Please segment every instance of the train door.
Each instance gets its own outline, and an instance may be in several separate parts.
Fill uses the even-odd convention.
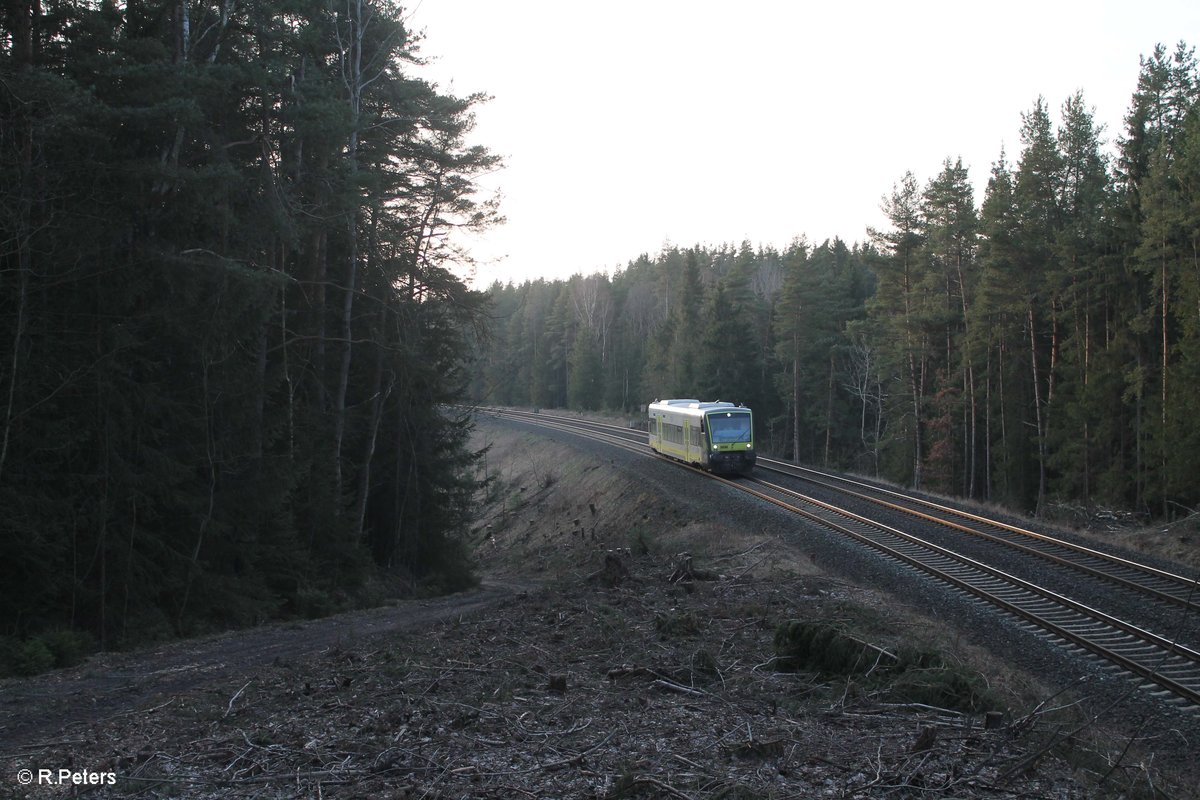
[[[683,435],[684,461],[687,463],[692,463],[691,428],[690,422],[686,419],[683,420]]]

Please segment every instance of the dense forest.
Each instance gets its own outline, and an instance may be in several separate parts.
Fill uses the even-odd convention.
[[[1134,95],[1111,152],[1081,92],[1065,100],[1057,114],[1040,98],[1021,117],[1020,152],[998,155],[979,206],[966,167],[949,158],[925,184],[906,173],[882,200],[888,224],[859,243],[794,241],[784,250],[743,245],[679,247],[641,256],[616,273],[490,287],[497,335],[479,348],[482,365],[471,388],[478,402],[639,412],[652,399],[677,396],[740,401],[755,408],[759,439],[769,450],[798,460],[880,476],[911,486],[1043,511],[1049,502],[1114,507],[1164,519],[1190,514],[1200,500],[1200,206],[1200,85],[1194,51],[1181,43],[1143,57]]]
[[[472,580],[459,538],[474,489],[466,425],[447,410],[466,386],[467,331],[483,320],[486,299],[448,271],[466,256],[453,250],[447,234],[457,228],[482,229],[496,220],[494,204],[476,194],[475,177],[498,166],[492,154],[467,142],[479,96],[455,97],[418,78],[419,44],[390,0],[171,1],[13,0],[0,11],[0,669],[34,672],[89,646],[112,647],[272,618],[323,613],[382,591],[384,579],[445,588]]]
[[[1050,502],[1116,506],[1164,519],[1191,513],[1200,495],[1200,78],[1192,49],[1159,47],[1141,63],[1136,92],[1111,149],[1080,92],[1055,111],[1039,98],[1023,116],[1019,153],[1000,153],[978,205],[966,167],[951,158],[923,185],[909,172],[883,198],[888,224],[859,243],[794,241],[784,249],[739,245],[676,247],[636,258],[619,272],[470,290],[450,267],[470,262],[452,234],[498,223],[496,204],[478,193],[475,178],[498,167],[497,157],[469,140],[479,96],[455,97],[419,77],[420,45],[393,0],[140,0],[6,0],[0,11],[0,672],[34,672],[96,646],[107,648],[280,617],[320,614],[369,597],[389,580],[449,589],[472,580],[461,538],[477,487],[467,421],[451,409],[465,395],[479,402],[640,412],[651,399],[678,395],[740,401],[756,408],[760,441],[772,452],[926,488],[1040,511]]]

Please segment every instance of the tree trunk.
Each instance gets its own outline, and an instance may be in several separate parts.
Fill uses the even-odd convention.
[[[800,404],[801,400],[801,391],[799,345],[799,337],[797,332],[793,337],[793,362],[792,366],[793,376],[793,449],[793,459],[794,463],[800,463],[801,410]]]
[[[923,455],[921,421],[921,409],[923,397],[923,373],[923,366],[918,370],[916,355],[910,350],[908,355],[910,376],[910,390],[912,402],[913,418],[913,441],[914,445],[913,470],[913,488],[919,490],[922,485],[922,475]]]
[[[1030,354],[1033,385],[1035,418],[1035,426],[1038,454],[1039,476],[1038,490],[1036,502],[1036,513],[1041,514],[1045,497],[1046,483],[1046,446],[1043,413],[1043,404],[1041,395],[1039,369],[1036,342],[1035,311],[1032,302],[1027,306],[1027,321],[1029,332]]]
[[[1090,503],[1091,495],[1091,456],[1090,418],[1084,413],[1082,449],[1083,455],[1083,493],[1085,502]],[[1091,337],[1092,331],[1090,309],[1084,313],[1084,332],[1083,373],[1084,399],[1088,398],[1090,378]]]
[[[255,378],[255,407],[254,411],[255,421],[253,436],[253,450],[256,461],[256,469],[260,469],[264,453],[264,432],[266,425],[265,417],[269,330],[271,323],[269,319],[264,319],[260,328],[257,344]]]
[[[192,586],[199,567],[200,556],[208,528],[213,517],[218,471],[213,432],[213,413],[209,401],[209,369],[211,365],[206,355],[202,354],[202,387],[205,433],[205,447],[209,481],[207,508],[199,527],[194,547],[186,569],[185,583],[177,618],[177,628],[181,633]]]
[[[832,443],[832,415],[834,404],[834,383],[835,361],[833,352],[831,349],[829,360],[829,369],[827,385],[827,407],[826,422],[825,443],[823,461],[823,466],[828,467],[830,462]]]
[[[1007,436],[1007,424],[1005,406],[1006,393],[1005,388],[1005,375],[1004,366],[1005,344],[1003,339],[999,342],[998,355],[998,376],[999,384],[998,401],[1000,416],[1000,427],[1001,457],[1003,461],[1001,473],[1004,485],[1005,500],[1011,500],[1012,496],[1010,480],[1010,471],[1008,466],[1009,452],[1009,442]]]
[[[34,231],[34,199],[37,194],[34,176],[34,136],[32,121],[23,113],[18,119],[5,121],[13,127],[13,139],[18,149],[15,186],[5,188],[15,194],[15,219],[9,220],[13,227],[8,231],[14,240],[17,271],[16,316],[12,339],[12,356],[10,361],[2,440],[0,444],[0,477],[2,477],[10,448],[21,363],[21,353],[26,332],[30,275],[34,265],[29,241]],[[8,12],[13,21],[12,40],[13,59],[17,67],[32,67],[36,59],[36,23],[40,15],[40,2],[21,3],[10,0]]]
[[[12,355],[9,366],[9,376],[3,435],[0,444],[0,478],[3,475],[11,441],[16,393],[20,370],[20,358],[26,323],[27,284],[30,265],[28,248],[25,242],[25,232],[21,230],[18,234],[18,284],[16,318],[12,340]],[[21,204],[25,205],[23,197]]]
[[[1158,484],[1162,487],[1162,516],[1167,519],[1170,512],[1166,487],[1168,480],[1168,457],[1170,432],[1168,428],[1168,384],[1169,362],[1168,321],[1168,276],[1166,259],[1163,258],[1161,268],[1162,339],[1161,344],[1161,390],[1160,443],[1161,473]]]
[[[384,404],[392,389],[394,378],[390,380],[385,390],[383,386],[384,356],[384,347],[377,346],[372,382],[371,413],[368,432],[360,466],[355,509],[355,529],[360,542],[364,534],[366,510],[371,486],[370,482],[372,461],[375,453]]]
[[[356,214],[348,223],[351,242],[341,311],[340,354],[338,377],[332,401],[333,422],[334,426],[332,451],[331,455],[334,480],[334,498],[340,513],[343,491],[341,455],[346,422],[346,399],[348,391],[352,353],[352,319],[358,263]]]
[[[991,351],[989,346],[987,353],[987,358],[985,366],[984,407],[984,438],[983,442],[984,450],[982,455],[984,472],[982,492],[984,501],[991,501],[992,479],[992,454],[991,450],[992,434],[991,430],[992,410],[991,384],[992,380],[991,359]]]
[[[21,0],[7,0],[9,18],[12,22],[11,45],[14,64],[18,67],[31,66],[37,62],[37,22],[41,14],[41,3],[37,0],[30,2],[21,2]]]
[[[362,207],[356,198],[346,221],[349,250],[346,263],[346,277],[341,314],[341,333],[339,373],[333,399],[333,429],[332,458],[335,503],[340,514],[343,488],[341,454],[346,422],[346,403],[352,354],[352,316],[356,290],[359,255],[358,225]],[[363,2],[356,0],[352,8],[348,2],[349,42],[340,45],[351,117],[347,152],[351,189],[355,189],[358,170],[359,125],[364,92],[369,81],[363,74],[363,43],[368,21],[363,19]]]
[[[978,458],[978,409],[975,388],[975,378],[971,348],[970,304],[968,304],[962,256],[956,261],[963,326],[963,342],[964,380],[967,399],[968,412],[966,444],[964,448],[964,457],[966,461],[966,496],[974,498],[977,487],[976,471]]]

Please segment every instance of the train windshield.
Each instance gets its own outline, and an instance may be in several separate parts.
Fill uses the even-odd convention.
[[[743,412],[720,412],[711,414],[707,418],[711,441],[714,444],[752,442],[751,419],[751,414]]]

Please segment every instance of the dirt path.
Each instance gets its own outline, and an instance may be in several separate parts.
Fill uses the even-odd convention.
[[[345,645],[383,634],[413,631],[429,624],[479,612],[518,594],[525,587],[516,583],[488,580],[475,590],[433,599],[401,601],[389,606],[299,623],[281,624],[165,645],[153,650],[99,655],[78,667],[28,679],[11,679],[0,682],[0,758],[40,746],[46,739],[68,737],[71,725],[103,720],[150,707],[182,692],[193,690],[222,679],[244,675],[249,679],[262,667],[314,655],[336,646]]]

